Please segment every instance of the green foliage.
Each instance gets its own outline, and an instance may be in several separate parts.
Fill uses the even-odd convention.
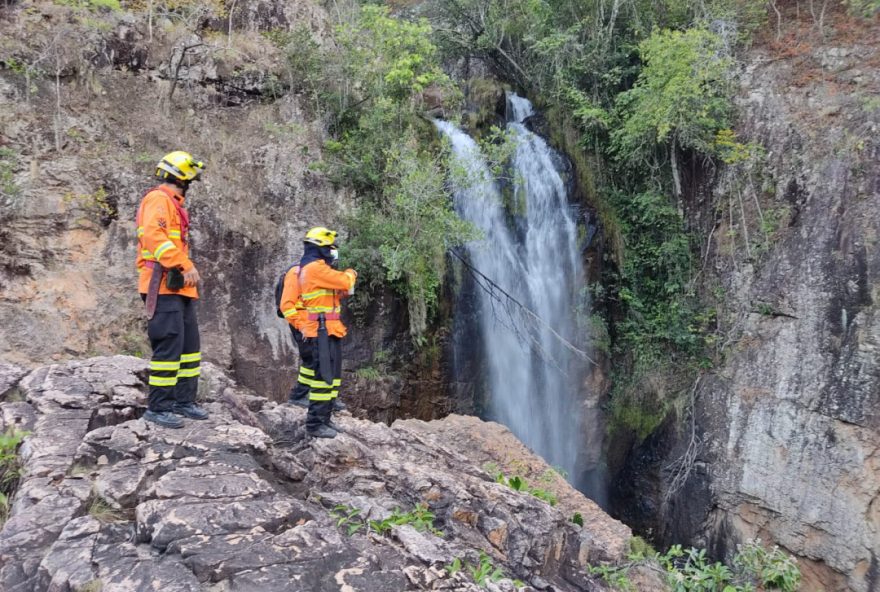
[[[2,201],[0,205],[7,208],[13,207],[17,204],[22,192],[20,187],[16,184],[14,175],[17,158],[17,153],[12,149],[5,147],[0,147],[0,196],[2,196]]]
[[[734,131],[730,129],[720,129],[715,134],[711,148],[711,152],[719,156],[725,164],[732,165],[743,163],[753,162],[764,156],[764,151],[762,147],[755,143],[742,144],[736,140],[736,135]]]
[[[55,4],[77,8],[81,8],[95,10],[118,11],[122,9],[119,0],[52,0]]]
[[[844,0],[844,3],[851,14],[865,18],[871,18],[880,12],[880,0]]]
[[[420,504],[408,512],[402,512],[397,508],[386,518],[382,520],[366,520],[360,515],[361,511],[357,508],[353,508],[345,505],[339,505],[330,510],[330,515],[336,522],[337,528],[344,528],[349,537],[366,526],[375,533],[384,535],[396,526],[408,524],[420,532],[428,531],[437,536],[443,537],[443,532],[434,527],[434,513],[429,510],[427,505]]]
[[[8,518],[10,507],[9,501],[9,497],[4,493],[0,492],[0,528],[4,524]]]
[[[117,215],[117,211],[108,194],[104,188],[101,187],[92,193],[84,194],[78,194],[71,191],[65,193],[62,199],[63,203],[85,211],[88,214],[96,221],[106,225],[111,220],[115,219]]]
[[[17,430],[14,426],[10,426],[0,436],[0,493],[7,494],[13,493],[17,485],[21,472],[21,467],[18,455],[18,449],[22,442],[29,432]]]
[[[478,565],[465,565],[468,571],[476,583],[481,587],[485,587],[487,582],[496,582],[505,577],[504,571],[493,565],[489,556],[485,553],[481,551]]]
[[[447,249],[456,247],[477,236],[473,227],[459,218],[453,210],[446,191],[443,160],[425,151],[419,151],[416,137],[410,136],[399,147],[388,150],[384,176],[384,190],[373,200],[366,200],[346,221],[353,235],[344,251],[344,263],[355,267],[372,284],[386,283],[407,299],[409,312],[411,336],[417,345],[423,345],[428,318],[435,309],[439,290],[445,271],[445,256]]]
[[[571,522],[578,525],[579,526],[583,527],[584,526],[584,522],[582,514],[578,512],[575,512],[571,518]]]
[[[548,490],[540,487],[529,486],[528,482],[523,478],[516,475],[508,478],[502,472],[498,472],[495,476],[496,482],[506,485],[515,491],[527,493],[553,506],[555,506],[558,501],[555,495]]]
[[[439,66],[436,56],[436,46],[430,41],[431,27],[425,19],[412,22],[390,16],[390,10],[387,6],[367,5],[362,7],[359,19],[355,25],[344,25],[339,28],[339,41],[346,51],[345,71],[351,79],[363,82],[363,92],[368,96],[388,96],[399,102],[405,101],[424,90],[428,86],[446,78]]]
[[[395,526],[407,525],[411,525],[418,531],[428,531],[441,538],[444,533],[434,527],[433,523],[435,516],[425,504],[420,504],[411,511],[404,513],[397,509],[394,510],[390,516],[382,520],[370,520],[368,524],[370,529],[379,534],[384,534],[389,531]]]
[[[633,590],[633,586],[627,574],[629,568],[610,565],[599,565],[595,566],[588,566],[589,574],[599,576],[605,582],[610,585],[613,589],[627,591]]]
[[[638,46],[644,65],[633,88],[617,96],[616,109],[622,124],[611,133],[613,152],[623,161],[648,160],[656,146],[671,141],[675,145],[712,154],[714,138],[720,130],[728,128],[732,110],[729,86],[729,72],[731,61],[726,55],[722,38],[706,29],[695,28],[684,31],[666,30],[656,31]]]
[[[351,536],[364,527],[364,523],[359,515],[361,510],[343,505],[337,505],[329,512],[331,517],[335,519],[337,528],[344,528],[348,536]]]
[[[692,323],[696,304],[688,289],[693,268],[690,239],[680,212],[669,197],[660,193],[649,191],[633,195],[616,192],[610,196],[620,217],[620,223],[627,240],[620,274],[618,296],[628,313],[618,330],[622,331],[625,343],[641,348],[667,344],[693,351],[700,343],[700,330]]]
[[[639,536],[633,536],[629,541],[629,555],[630,559],[636,558],[637,559],[643,559],[647,557],[655,556],[657,553],[655,549],[643,538]]]
[[[119,509],[115,507],[106,500],[93,492],[88,511],[90,516],[101,522],[105,523],[116,522],[126,520],[123,514]]]
[[[801,578],[799,569],[794,558],[784,553],[776,546],[769,550],[765,549],[759,539],[739,546],[737,555],[734,560],[734,564],[757,579],[758,583],[766,589],[771,590],[780,590],[784,592],[795,592],[799,587]]]
[[[692,548],[685,550],[679,545],[675,545],[657,559],[667,572],[667,580],[674,592],[700,592],[705,591],[732,592],[737,589],[728,585],[733,582],[733,574],[728,567],[719,562],[711,562],[707,559],[705,551]]]
[[[462,561],[459,557],[455,557],[452,562],[452,563],[445,567],[446,571],[451,575],[454,575],[461,570],[463,565]]]
[[[490,557],[486,553],[481,551],[479,557],[479,562],[475,564],[464,561],[459,557],[455,557],[451,564],[444,567],[451,576],[464,569],[473,579],[476,584],[482,588],[485,588],[487,583],[498,581],[506,576],[503,570],[495,566],[492,562]],[[516,587],[522,587],[524,584],[518,580],[513,582]]]
[[[674,545],[664,554],[657,553],[646,542],[633,539],[631,545],[630,562],[623,565],[605,565],[590,567],[590,573],[601,577],[616,589],[631,590],[632,586],[627,576],[630,567],[646,562],[661,566],[672,592],[754,592],[759,585],[765,590],[780,590],[784,592],[796,592],[800,583],[800,573],[794,560],[775,547],[768,552],[758,540],[740,546],[733,562],[733,568],[708,559],[705,551],[692,548],[685,549],[680,545]]]
[[[360,368],[355,371],[356,376],[365,380],[372,381],[376,381],[382,379],[382,374],[377,368],[370,366]]]
[[[325,68],[325,62],[328,57],[314,38],[309,27],[303,24],[298,26],[291,31],[275,29],[262,34],[278,47],[283,49],[286,60],[287,79],[285,82],[290,89],[296,92],[306,92],[310,97],[316,110],[320,112],[322,101],[332,101],[332,96],[328,86],[327,76],[332,74],[332,69]]]
[[[365,5],[335,29],[336,45],[323,51],[304,29],[290,34],[270,33],[271,40],[286,49],[291,79],[299,79],[315,100],[316,108],[329,116],[332,138],[325,142],[324,160],[318,165],[335,182],[355,189],[360,203],[343,220],[351,234],[342,251],[343,263],[358,269],[361,287],[352,301],[353,308],[364,312],[374,291],[390,286],[408,305],[411,334],[415,345],[424,345],[427,323],[436,306],[439,289],[445,272],[445,250],[459,245],[476,235],[471,226],[461,221],[452,209],[445,185],[448,167],[448,153],[440,149],[435,130],[422,119],[422,94],[429,86],[455,101],[454,87],[439,65],[436,46],[431,41],[431,28],[425,20],[411,21],[391,16],[387,6]]]

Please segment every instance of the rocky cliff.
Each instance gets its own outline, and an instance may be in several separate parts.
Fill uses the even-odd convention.
[[[500,471],[552,474],[548,466],[524,448],[504,427],[459,415],[428,423],[415,420],[400,421],[390,427],[342,415],[336,419],[343,433],[334,440],[313,440],[304,435],[304,410],[270,402],[239,387],[210,364],[205,367],[201,396],[212,417],[179,430],[162,429],[137,418],[144,412],[146,363],[134,357],[116,356],[45,366],[28,373],[11,365],[0,365],[0,431],[12,427],[30,432],[20,450],[24,467],[9,517],[0,531],[0,589],[10,592],[91,590],[114,591],[153,590],[307,590],[311,591],[494,590],[524,590],[602,590],[605,586],[587,575],[587,564],[622,559],[630,532],[555,475],[546,482],[559,499],[557,506],[499,483],[480,466],[490,462]],[[481,567],[488,574],[499,572],[477,585],[466,566]],[[583,528],[569,520],[575,510],[583,515]],[[449,568],[457,559],[463,567],[459,572]],[[420,520],[394,520],[405,513]]]
[[[294,380],[294,348],[285,323],[276,317],[272,298],[276,277],[301,255],[304,231],[315,224],[337,227],[353,203],[351,194],[333,186],[317,168],[329,124],[291,71],[290,56],[275,37],[304,30],[314,42],[332,43],[327,33],[331,25],[322,7],[312,2],[283,3],[243,0],[220,20],[208,3],[185,4],[178,9],[131,12],[49,2],[5,3],[0,9],[0,280],[0,357],[27,365],[98,354],[149,354],[141,308],[136,291],[134,217],[141,195],[151,186],[156,162],[169,150],[186,149],[207,162],[207,175],[191,191],[187,202],[193,222],[192,252],[204,279],[200,315],[204,356],[268,397],[282,398]],[[347,371],[373,363],[376,352],[393,353],[408,345],[406,309],[388,297],[375,299],[363,316],[370,319],[370,330],[354,331],[346,344],[347,382],[355,377]],[[428,419],[448,412],[437,375],[426,370],[418,390],[436,394],[411,401],[414,387],[402,381],[381,400],[363,402],[375,418],[393,419],[401,406]],[[377,390],[366,384],[363,396]]]
[[[697,186],[688,205],[690,219],[710,238],[702,260],[723,326],[723,362],[698,382],[693,430],[688,415],[678,429],[669,423],[635,453],[618,486],[636,493],[619,499],[620,514],[631,524],[672,541],[692,540],[722,555],[734,552],[734,544],[755,536],[777,543],[800,558],[805,590],[880,591],[880,377],[878,296],[880,269],[878,245],[880,192],[880,119],[877,30],[872,23],[860,23],[842,18],[824,41],[806,23],[797,35],[752,49],[741,73],[739,136],[762,145],[764,152],[753,163],[725,167],[711,196]],[[689,477],[681,491],[670,492],[668,484],[688,457]]]

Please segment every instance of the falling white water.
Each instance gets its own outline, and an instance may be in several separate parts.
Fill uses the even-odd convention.
[[[468,183],[453,192],[457,213],[483,231],[485,239],[468,245],[467,254],[472,265],[533,311],[557,333],[574,342],[576,332],[575,307],[584,276],[577,240],[578,232],[566,189],[555,163],[563,162],[544,140],[524,127],[523,120],[532,114],[532,105],[525,99],[512,94],[508,98],[509,128],[518,143],[513,160],[515,211],[506,211],[499,188],[474,139],[447,122],[437,122],[438,129],[449,138],[457,165],[467,171]],[[479,332],[488,378],[490,417],[508,426],[517,436],[551,464],[565,469],[573,478],[577,474],[579,449],[583,440],[579,423],[584,360],[578,359],[545,326],[531,330],[531,343],[521,331],[512,330],[501,309],[484,290],[476,289]]]

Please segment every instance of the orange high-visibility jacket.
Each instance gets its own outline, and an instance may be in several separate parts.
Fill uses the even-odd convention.
[[[347,334],[346,328],[339,318],[339,314],[341,310],[340,300],[355,284],[357,273],[350,268],[343,271],[334,270],[324,260],[318,259],[307,264],[300,272],[300,290],[305,311],[300,313],[303,318],[300,327],[304,337],[316,337],[318,329],[317,313],[325,313],[327,318],[326,323],[328,334],[332,336],[343,337]]]
[[[146,264],[147,261],[157,261],[165,268],[177,268],[185,272],[193,268],[193,264],[188,255],[188,237],[182,235],[181,218],[172,200],[176,200],[182,209],[184,197],[175,190],[163,185],[155,188],[145,195],[138,210],[138,224],[137,228],[138,246],[137,267],[139,271],[139,293],[147,294],[152,271]],[[174,294],[198,299],[198,292],[195,286],[183,288],[177,291],[168,290],[163,280],[160,286],[159,294]]]
[[[285,274],[281,302],[279,307],[281,312],[284,317],[295,329],[300,330],[306,314],[300,312],[304,310],[304,306],[301,296],[299,275],[300,265],[295,265]]]

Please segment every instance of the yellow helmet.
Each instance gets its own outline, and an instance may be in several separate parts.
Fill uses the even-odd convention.
[[[191,181],[197,179],[204,169],[204,163],[195,159],[191,154],[183,151],[174,151],[164,156],[161,161],[157,164],[156,176],[166,180],[170,176],[182,181]]]
[[[312,227],[306,234],[304,241],[305,242],[311,243],[321,247],[333,245],[337,236],[337,232],[323,227]]]

